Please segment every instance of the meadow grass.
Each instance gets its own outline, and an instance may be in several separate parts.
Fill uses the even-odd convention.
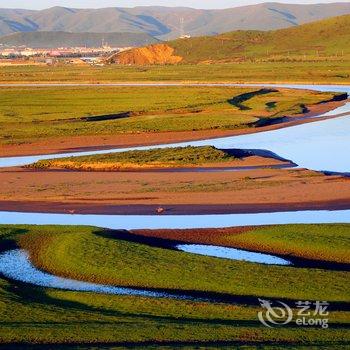
[[[39,169],[54,168],[60,168],[76,170],[113,170],[133,168],[158,167],[172,167],[200,165],[212,163],[235,161],[235,157],[224,151],[211,146],[194,147],[189,146],[185,147],[163,148],[147,150],[139,150],[116,153],[76,157],[61,158],[49,160],[41,160],[28,167]]]
[[[107,348],[109,343],[120,349],[117,344],[124,348],[123,344],[131,343],[145,349],[153,343],[159,348],[164,343],[173,343],[172,348],[192,341],[194,349],[200,346],[207,349],[210,343],[231,342],[236,345],[243,344],[260,344],[259,348],[273,339],[277,345],[323,345],[330,344],[337,345],[346,344],[349,334],[347,327],[349,320],[347,312],[331,312],[329,321],[331,325],[330,329],[302,328],[287,326],[283,328],[271,329],[262,326],[257,319],[257,312],[262,309],[257,307],[212,303],[183,301],[172,299],[160,299],[126,296],[118,296],[89,293],[52,290],[21,284],[0,279],[0,344],[16,344],[22,349],[31,345],[55,344],[55,349],[59,349],[60,345],[69,344],[84,348],[84,344],[101,348]]]
[[[64,344],[104,344],[107,348],[109,343],[117,348],[129,343],[145,348],[170,343],[174,346],[181,346],[189,342],[188,349],[202,347],[206,349],[213,347],[212,343],[229,342],[229,347],[247,344],[263,348],[272,342],[277,346],[341,346],[346,344],[349,338],[349,314],[342,311],[332,311],[329,316],[330,328],[322,330],[314,327],[296,327],[292,324],[272,329],[262,326],[256,317],[260,307],[252,306],[126,296],[105,295],[93,293],[65,291],[41,288],[11,281],[0,279],[0,343],[5,344],[56,344],[55,349]],[[260,266],[259,271],[255,270],[259,264],[235,263],[213,258],[206,258],[118,240],[118,236],[106,238],[102,229],[87,227],[0,225],[0,249],[5,250],[17,245],[30,251],[35,264],[48,271],[87,280],[106,281],[106,273],[111,274],[110,282],[154,286],[174,285],[178,290],[187,285],[200,290],[202,285],[213,286],[205,289],[220,291],[232,284],[252,288],[250,277],[258,284],[265,283],[265,290],[259,292],[266,292],[269,287],[275,289],[280,298],[286,295],[281,284],[286,284],[290,290],[301,288],[297,293],[313,300],[322,297],[342,296],[341,300],[346,300],[346,282],[341,273],[306,269],[294,269],[286,267]],[[273,278],[275,286],[268,286],[268,278]],[[279,277],[278,284],[273,276],[277,273]],[[217,285],[219,281],[224,284],[224,288]],[[317,292],[321,284],[323,292]],[[316,286],[308,289],[307,284]],[[331,291],[332,285],[338,292]],[[315,278],[318,273],[322,279]],[[305,279],[305,285],[300,281]]]
[[[222,82],[245,83],[253,82],[276,83],[281,82],[319,84],[348,84],[350,80],[350,58],[345,57],[337,59],[326,60],[316,57],[309,61],[304,61],[302,56],[291,59],[283,57],[262,61],[253,61],[230,63],[202,64],[188,64],[157,66],[122,66],[114,65],[102,67],[60,65],[51,67],[29,65],[0,67],[0,83],[52,83],[56,82],[67,83],[97,83],[130,82],[166,82],[170,81],[183,82]]]
[[[261,95],[261,88],[205,87],[97,87],[92,88],[84,87],[60,87],[20,88],[16,87],[0,88],[0,143],[19,143],[47,137],[82,135],[103,135],[179,131],[214,130],[227,130],[258,126],[264,121],[278,118],[282,116],[301,113],[306,105],[310,105],[331,99],[335,94],[329,93],[282,90],[278,91],[270,90]],[[239,107],[232,102],[250,94]]]
[[[124,345],[131,343],[147,348],[149,343],[159,345],[168,343],[179,346],[188,343],[187,348],[197,347],[211,348],[213,343],[228,342],[227,346],[237,346],[241,344],[248,344],[262,347],[272,343],[282,346],[305,346],[316,345],[340,346],[346,344],[349,338],[349,317],[347,312],[333,311],[329,315],[330,329],[325,329],[296,327],[292,325],[271,329],[262,326],[256,317],[260,307],[252,306],[126,296],[118,296],[46,289],[0,279],[0,343],[5,344],[64,344],[105,344]],[[133,266],[139,276],[145,279],[143,264],[147,265],[146,270],[158,271],[158,281],[167,277],[163,275],[165,266],[169,269],[167,274],[177,273],[180,262],[183,274],[177,277],[176,284],[182,286],[182,279],[187,279],[193,268],[193,278],[201,284],[205,278],[209,284],[217,285],[211,272],[216,273],[216,268],[221,268],[224,275],[230,274],[235,282],[230,284],[247,284],[246,276],[252,273],[250,266],[255,264],[243,264],[244,272],[238,272],[240,263],[221,264],[219,259],[198,257],[190,260],[187,254],[165,250],[165,255],[149,247],[136,244],[128,246],[114,238],[108,239],[98,235],[103,230],[91,227],[28,226],[9,226],[1,225],[0,230],[1,245],[2,249],[18,244],[22,247],[30,250],[35,261],[49,257],[50,271],[55,272],[53,267],[63,263],[66,275],[72,269],[72,274],[77,277],[76,270],[73,265],[84,259],[85,271],[90,275],[96,274],[93,280],[100,280],[99,274],[108,271],[121,284],[123,283],[118,274],[120,268],[127,269],[131,259],[137,258]],[[295,269],[298,273],[298,277],[294,276],[294,288],[300,287],[299,279],[308,280],[309,285],[317,282],[303,269]],[[271,276],[270,270],[273,266],[264,266],[258,275],[253,276],[258,284],[265,274]],[[283,278],[283,283],[289,283],[290,269],[281,267],[279,273]],[[341,278],[336,272],[332,272],[336,289]],[[305,296],[311,299],[316,294],[304,287]],[[207,271],[199,274],[198,266],[205,264]],[[273,287],[281,292],[279,285],[281,281]],[[327,273],[323,271],[326,284],[328,279]],[[49,256],[54,250],[58,253]],[[39,266],[46,269],[45,263]],[[88,280],[86,273],[83,277]],[[215,279],[222,279],[219,275]]]

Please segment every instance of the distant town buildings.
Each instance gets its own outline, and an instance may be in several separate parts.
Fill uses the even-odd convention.
[[[97,48],[81,47],[55,48],[51,49],[45,48],[33,48],[21,46],[19,47],[8,47],[0,44],[0,58],[4,59],[33,58],[33,59],[37,58],[46,59],[46,62],[49,64],[56,61],[53,59],[64,58],[79,58],[83,61],[90,64],[94,64],[98,63],[98,58],[120,52],[131,48],[129,47],[111,47],[107,45],[103,44],[102,46]]]

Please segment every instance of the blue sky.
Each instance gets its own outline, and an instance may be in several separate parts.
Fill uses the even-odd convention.
[[[125,7],[158,5],[167,6],[184,6],[198,8],[224,8],[247,5],[266,1],[260,0],[0,0],[0,8],[17,8],[40,9],[56,6],[61,6],[83,8],[97,8],[114,6],[115,7]],[[316,3],[343,2],[347,2],[350,0],[340,0],[336,1],[328,0],[279,0],[273,0],[277,2],[292,3],[303,3],[307,4]]]

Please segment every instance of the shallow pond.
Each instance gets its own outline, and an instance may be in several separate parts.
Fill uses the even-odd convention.
[[[209,245],[187,244],[181,244],[176,246],[177,249],[184,252],[206,256],[222,258],[232,260],[237,260],[257,263],[261,263],[271,265],[291,265],[291,262],[282,258],[267,254],[252,252],[244,250],[232,248],[224,247]]]

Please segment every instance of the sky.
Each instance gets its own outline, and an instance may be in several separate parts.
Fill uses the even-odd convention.
[[[60,6],[80,8],[91,8],[116,7],[152,6],[156,5],[167,6],[184,6],[188,7],[212,9],[225,8],[248,5],[267,1],[259,0],[0,0],[0,8],[12,8],[35,9],[42,9],[54,6]],[[306,4],[319,3],[344,2],[349,2],[349,0],[339,0],[335,1],[329,0],[271,0],[271,1],[287,3],[302,3]]]

